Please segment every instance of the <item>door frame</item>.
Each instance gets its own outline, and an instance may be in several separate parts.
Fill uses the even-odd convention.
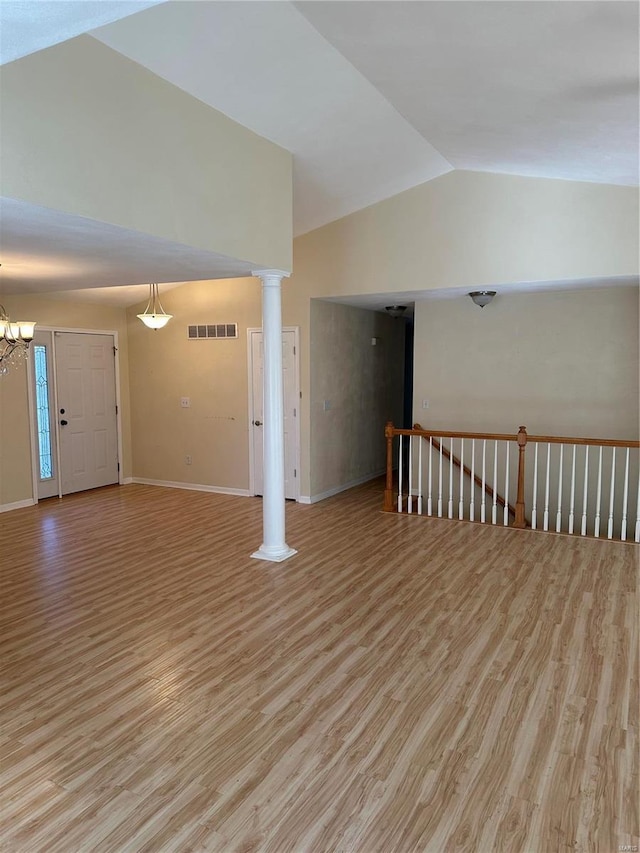
[[[301,395],[300,390],[300,326],[282,326],[282,332],[294,332],[294,394],[297,401],[295,423],[295,467],[296,471],[295,484],[295,501],[300,502],[300,460],[301,456],[300,423],[300,408],[299,403]],[[252,334],[258,332],[263,334],[263,327],[253,327],[247,329],[248,375],[248,425],[249,461],[249,490],[251,495],[255,497],[255,483],[253,437],[251,426],[254,419],[253,394],[253,375]]]
[[[122,461],[122,437],[120,360],[119,333],[115,330],[76,328],[38,324],[38,330],[52,333],[52,362],[54,366],[53,386],[54,410],[57,414],[58,405],[57,392],[57,381],[55,377],[56,353],[55,333],[88,334],[112,336],[115,349],[114,365],[115,369],[116,425],[118,472],[118,484],[122,486],[125,482]],[[35,394],[33,384],[33,357],[30,349],[28,352],[27,383],[28,413],[29,417],[32,472],[32,490],[33,504],[38,504],[38,442],[36,429],[35,406]],[[62,499],[62,479],[60,469],[59,425],[57,416],[52,418],[55,427],[57,450],[57,460],[59,479],[58,497]]]

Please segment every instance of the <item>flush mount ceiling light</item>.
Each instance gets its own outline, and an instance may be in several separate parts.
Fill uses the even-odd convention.
[[[166,325],[173,315],[165,313],[163,308],[160,302],[157,282],[150,284],[150,293],[148,302],[144,312],[136,316],[148,327],[155,330],[162,328]]]
[[[22,320],[18,321],[11,321],[4,307],[0,304],[0,375],[6,374],[11,363],[15,364],[26,358],[30,342],[33,340],[36,322]]]
[[[496,294],[496,291],[489,291],[484,290],[480,291],[475,291],[468,294],[471,298],[473,302],[477,305],[482,308],[489,304],[492,300]]]
[[[407,309],[407,305],[391,305],[385,307],[385,311],[393,318],[399,318],[403,316]]]

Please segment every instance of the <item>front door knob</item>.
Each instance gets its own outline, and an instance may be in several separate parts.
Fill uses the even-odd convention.
[[[68,421],[64,419],[63,418],[60,422],[60,423],[62,426],[66,426],[68,423]]]
[[[261,426],[262,424],[263,423],[259,420],[254,420],[253,422],[255,426]]]

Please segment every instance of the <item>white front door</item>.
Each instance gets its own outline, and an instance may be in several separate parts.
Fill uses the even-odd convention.
[[[58,432],[59,436],[61,489],[62,494],[118,483],[118,459],[114,340],[113,335],[55,332],[55,347]]]
[[[296,500],[298,496],[297,458],[298,452],[298,416],[299,404],[298,395],[296,333],[294,329],[287,329],[282,332],[283,353],[284,441],[285,477],[285,498]],[[252,474],[253,494],[262,495],[263,488],[263,339],[261,330],[250,330],[251,379],[251,398],[252,420],[250,427],[253,452],[253,469]]]

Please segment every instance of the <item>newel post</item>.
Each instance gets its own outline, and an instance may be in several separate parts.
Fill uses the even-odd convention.
[[[527,442],[526,426],[520,426],[517,436],[517,440],[519,453],[518,460],[517,497],[515,509],[515,519],[513,525],[514,528],[526,528],[524,493],[525,465],[525,450]]]
[[[386,512],[394,512],[393,489],[393,445],[394,429],[393,424],[390,420],[385,426],[386,448],[386,480],[384,496],[384,503],[383,510]]]

